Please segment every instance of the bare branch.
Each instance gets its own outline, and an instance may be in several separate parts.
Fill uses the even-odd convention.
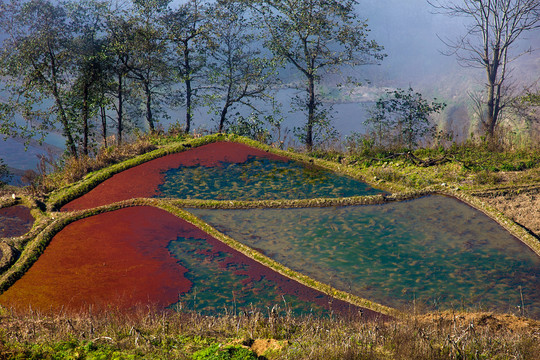
[[[469,67],[481,68],[485,70],[487,79],[486,88],[486,101],[487,113],[485,122],[487,134],[491,137],[499,120],[501,112],[507,104],[505,98],[508,88],[505,84],[511,70],[510,64],[524,53],[513,54],[513,48],[517,40],[526,32],[540,27],[540,1],[536,0],[471,0],[455,1],[427,0],[436,13],[443,14],[453,17],[462,17],[470,21],[466,26],[466,32],[455,40],[442,40],[448,49],[446,54],[455,56],[461,65]],[[478,98],[473,98],[476,107],[479,103]]]

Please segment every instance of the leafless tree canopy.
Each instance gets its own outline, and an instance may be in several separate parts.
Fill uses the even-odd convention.
[[[513,53],[512,48],[523,33],[540,27],[540,0],[474,0],[452,1],[428,0],[428,3],[434,7],[436,11],[453,17],[464,17],[470,20],[466,25],[466,32],[455,40],[443,40],[449,49],[448,54],[455,54],[460,62],[464,65],[485,69],[487,77],[486,90],[487,95],[485,104],[487,112],[484,125],[489,136],[492,136],[500,117],[501,112],[506,105],[504,100],[505,86],[510,69],[508,64],[524,53]]]

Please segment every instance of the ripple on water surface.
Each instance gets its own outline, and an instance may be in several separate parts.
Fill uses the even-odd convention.
[[[484,214],[454,199],[440,196],[431,196],[411,201],[372,206],[294,209],[216,210],[192,209],[194,213],[228,235],[252,247],[256,248],[285,265],[338,288],[384,304],[400,308],[412,307],[413,299],[419,305],[432,309],[460,308],[464,307],[518,313],[517,306],[521,304],[520,289],[523,294],[526,314],[540,319],[540,257]]]
[[[287,278],[240,254],[214,239],[192,238],[179,238],[169,244],[169,249],[179,262],[191,270],[185,275],[194,285],[189,292],[180,295],[177,307],[190,309],[206,315],[212,315],[225,312],[233,313],[240,312],[250,312],[255,309],[266,313],[270,310],[275,313],[290,311],[296,314],[310,314],[321,315],[331,310],[343,313],[353,310],[350,305],[334,299],[335,303],[325,295],[314,290],[301,285]],[[375,315],[370,312],[364,315],[371,316]]]
[[[37,309],[41,311],[84,310],[91,306],[94,311],[111,309],[128,310],[138,306],[176,307],[188,308],[204,314],[214,314],[225,311],[249,311],[255,308],[265,311],[269,309],[289,309],[296,313],[309,314],[322,314],[330,310],[342,313],[357,313],[358,309],[344,302],[334,299],[285,277],[236,251],[189,223],[163,210],[146,206],[140,206],[111,211],[73,222],[58,233],[34,265],[0,297],[0,304],[9,307]],[[364,315],[368,317],[379,315],[364,309]]]
[[[324,197],[332,198],[381,194],[383,191],[371,187],[365,183],[349,177],[340,175],[326,169],[289,160],[249,156],[247,161],[233,163],[223,162],[215,166],[184,166],[167,170],[164,174],[164,181],[159,187],[157,198],[161,197],[214,200],[262,200],[285,199],[304,199]]]

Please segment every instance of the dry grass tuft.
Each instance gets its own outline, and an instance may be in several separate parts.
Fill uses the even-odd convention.
[[[142,308],[129,314],[125,314],[113,311],[100,315],[89,313],[74,315],[60,314],[53,316],[46,316],[33,312],[18,314],[5,312],[0,318],[0,359],[31,358],[100,358],[154,358],[189,359],[197,351],[215,344],[244,346],[267,359],[479,359],[504,358],[534,359],[540,350],[540,322],[508,315],[499,315],[487,313],[435,313],[411,319],[382,322],[365,322],[361,318],[349,319],[332,316],[321,318],[309,316],[299,317],[256,311],[245,314],[227,315],[212,317],[189,313],[160,312]]]
[[[40,167],[40,172],[39,187],[44,192],[48,192],[54,189],[57,189],[82,179],[89,173],[109,166],[151,151],[158,148],[146,138],[140,138],[132,142],[123,144],[100,148],[93,157],[82,155],[77,158],[73,157],[69,157],[59,164],[49,161],[49,165],[43,163]],[[46,169],[51,167],[53,171],[49,175]]]

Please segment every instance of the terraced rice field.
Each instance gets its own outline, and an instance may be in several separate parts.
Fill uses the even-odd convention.
[[[31,214],[30,209],[24,206],[15,206],[0,208],[0,238],[4,237],[5,238],[21,236],[30,230],[34,222],[34,219]]]
[[[266,200],[332,198],[387,194],[356,179],[239,143],[216,142],[146,162],[116,174],[61,208],[66,217],[69,211],[89,209],[135,198],[152,198],[155,206],[137,206],[105,212],[75,221],[58,232],[33,266],[0,297],[0,305],[38,308],[44,310],[99,308],[129,309],[141,306],[194,310],[206,314],[221,312],[261,310],[319,314],[330,312],[350,313],[373,317],[382,315],[335,298],[332,291],[321,292],[319,285],[305,286],[292,275],[285,276],[236,250],[177,215],[162,209],[174,205],[174,199],[221,200]],[[481,212],[455,199],[442,196],[428,196],[416,200],[374,205],[317,208],[230,210],[188,209],[224,234],[292,270],[357,297],[404,310],[468,308],[516,313],[517,306],[524,305],[528,316],[540,318],[540,258],[526,246]]]

